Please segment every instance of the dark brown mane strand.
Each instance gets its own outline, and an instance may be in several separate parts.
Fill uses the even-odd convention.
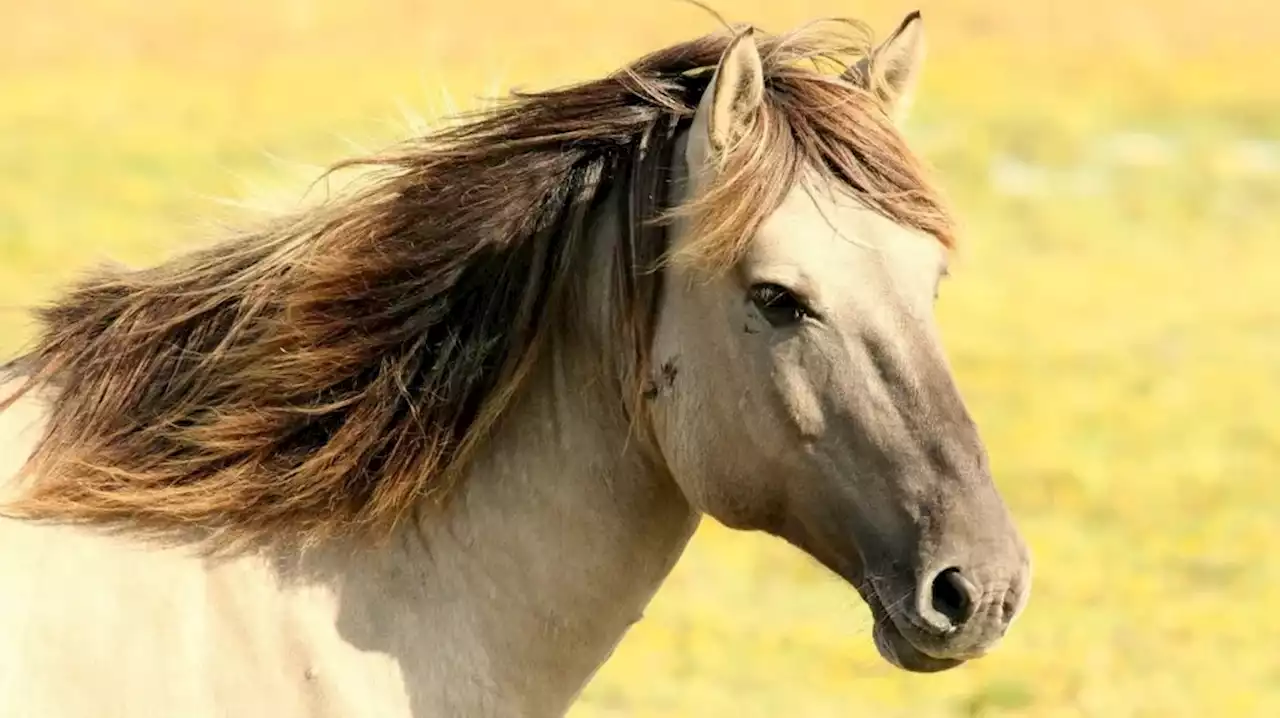
[[[661,166],[643,148],[668,148],[672,127],[687,122],[730,38],[721,32],[659,50],[608,77],[556,90],[524,94],[380,155],[341,164],[370,170],[361,187],[320,207],[146,269],[101,269],[37,312],[41,331],[34,349],[21,359],[26,388],[56,387],[45,436],[25,468],[40,479],[5,511],[23,517],[125,525],[142,531],[209,530],[224,544],[260,539],[312,542],[348,533],[385,535],[420,499],[443,499],[517,391],[581,268],[574,266],[590,212],[612,187],[629,186],[637,202],[624,238],[627,269],[617,279],[616,308],[642,362],[656,294],[640,290],[632,270],[657,258],[647,221],[667,209],[652,198]],[[732,265],[759,223],[806,167],[829,173],[885,215],[952,243],[950,217],[873,96],[814,68],[823,60],[854,59],[868,47],[861,25],[847,21],[832,31],[814,25],[784,36],[758,35],[768,92],[760,119],[711,191],[690,206],[700,232],[688,256],[710,270]]]

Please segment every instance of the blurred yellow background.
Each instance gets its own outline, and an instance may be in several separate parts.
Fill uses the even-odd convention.
[[[931,53],[909,137],[941,174],[968,231],[939,308],[948,350],[989,447],[999,483],[1033,548],[1037,578],[1028,610],[995,654],[949,673],[919,677],[895,671],[873,653],[868,613],[855,593],[779,542],[707,524],[645,617],[589,687],[571,716],[859,716],[927,718],[938,716],[1280,716],[1280,88],[1280,6],[1270,0],[921,0],[918,4],[865,0],[720,0],[713,5],[730,19],[781,31],[819,15],[865,18],[882,37],[910,9],[923,9]],[[294,198],[320,165],[414,132],[414,121],[516,86],[544,86],[598,75],[656,47],[717,28],[704,12],[681,2],[355,0],[0,0],[0,306],[39,301],[76,272],[106,256],[148,262],[209,234],[212,220],[229,215],[223,199]],[[0,311],[0,354],[16,349],[30,332],[19,313]]]

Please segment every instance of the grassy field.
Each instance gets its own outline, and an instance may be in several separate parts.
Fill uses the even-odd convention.
[[[933,51],[910,135],[945,178],[969,231],[939,310],[960,381],[988,441],[997,478],[1033,548],[1038,573],[1029,610],[997,653],[954,672],[926,677],[898,673],[873,654],[868,614],[854,593],[781,544],[708,524],[640,624],[589,688],[572,716],[863,716],[927,718],[938,716],[1280,716],[1280,479],[1280,280],[1280,8],[1268,0],[1077,0],[1073,2],[921,1]],[[411,131],[401,111],[429,116],[515,85],[542,86],[601,73],[657,45],[715,28],[704,13],[680,3],[352,1],[0,0],[0,306],[33,303],[100,256],[146,261],[208,234],[210,220],[229,215],[222,198],[254,198],[300,187],[323,164],[363,147],[378,147]],[[780,30],[819,15],[858,14],[884,33],[910,6],[876,0],[720,0],[714,4],[729,17]],[[30,330],[15,312],[0,313],[0,353],[16,348]]]

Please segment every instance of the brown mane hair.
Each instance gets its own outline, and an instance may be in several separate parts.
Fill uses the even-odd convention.
[[[442,500],[512,398],[564,304],[571,278],[585,274],[573,245],[588,238],[588,216],[612,187],[659,186],[664,170],[644,153],[670,152],[672,131],[686,126],[731,36],[723,31],[656,51],[610,76],[553,91],[526,93],[385,153],[340,164],[371,170],[367,181],[342,197],[146,269],[102,268],[36,313],[42,330],[33,349],[13,365],[25,378],[21,392],[45,385],[55,389],[45,435],[25,468],[39,479],[5,510],[14,516],[120,525],[162,531],[198,528],[222,542],[262,539],[313,542],[343,534],[385,534],[422,498]],[[720,178],[691,206],[701,229],[685,258],[711,271],[733,265],[753,232],[807,168],[824,172],[888,217],[952,244],[950,215],[873,95],[838,77],[850,61],[865,54],[870,36],[859,22],[834,21],[782,35],[756,34],[768,86],[764,107]],[[652,306],[623,287],[621,319],[643,326]],[[655,206],[628,217],[632,234],[669,207]],[[634,336],[639,361],[648,347],[642,330]]]

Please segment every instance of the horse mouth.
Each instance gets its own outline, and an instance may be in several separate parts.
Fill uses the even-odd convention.
[[[946,650],[947,636],[929,636],[930,632],[914,623],[912,617],[901,610],[891,612],[888,606],[901,607],[910,601],[893,580],[875,580],[866,568],[866,560],[852,551],[842,553],[828,549],[828,545],[818,540],[802,526],[779,534],[798,547],[807,552],[858,592],[870,610],[873,620],[872,636],[877,650],[883,659],[899,669],[914,673],[937,673],[957,667],[984,654],[989,646],[977,651],[937,655]],[[882,600],[882,591],[887,595],[898,595],[897,600]]]
[[[877,650],[886,661],[900,669],[914,673],[936,673],[954,668],[966,662],[964,658],[940,658],[932,655],[915,645],[897,624],[897,619],[891,615],[874,587],[868,586],[864,594],[864,599],[870,608],[874,622],[873,639]]]

